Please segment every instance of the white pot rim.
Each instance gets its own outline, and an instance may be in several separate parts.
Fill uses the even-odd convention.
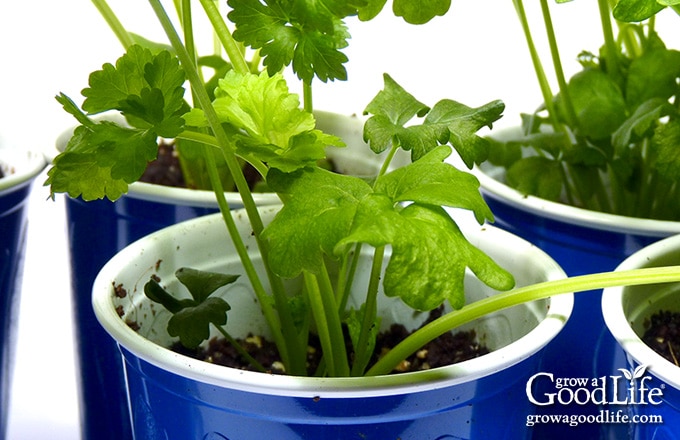
[[[604,289],[602,297],[602,311],[605,322],[610,332],[628,355],[641,365],[646,365],[650,371],[663,381],[678,387],[678,367],[668,361],[643,342],[633,329],[623,307],[626,288],[618,286]],[[627,258],[617,267],[617,271],[630,270],[648,266],[647,262],[652,261],[656,256],[672,251],[677,252],[680,247],[680,235],[676,235],[657,242],[644,248]]]
[[[536,215],[567,223],[605,231],[630,233],[643,236],[664,237],[670,234],[680,233],[680,222],[674,221],[646,219],[604,213],[585,209],[550,201],[533,196],[523,194],[496,179],[488,174],[489,170],[494,166],[487,164],[473,167],[472,173],[479,179],[482,188],[488,195],[494,198],[503,200],[514,207]]]
[[[185,188],[172,187],[142,182],[135,182],[129,185],[128,190],[122,197],[160,203],[218,209],[214,193],[209,190],[201,190]],[[55,147],[44,154],[48,162],[52,163],[55,157],[64,149],[72,135],[75,128],[75,126],[59,134],[55,142]],[[318,110],[314,113],[317,120],[332,124],[333,118],[342,118],[355,123],[363,123],[362,119],[355,115],[348,115]],[[253,199],[257,205],[272,205],[281,203],[280,198],[274,193],[252,193]],[[235,207],[243,206],[240,194],[236,192],[225,192],[225,197],[230,206]],[[119,114],[115,112],[99,115],[99,118],[110,120],[123,124],[126,120]]]
[[[0,195],[10,191],[23,184],[28,184],[46,167],[46,160],[44,155],[34,151],[10,148],[4,148],[0,150],[0,166],[6,175],[0,179]]]
[[[146,245],[142,239],[122,250],[101,271],[94,284],[93,306],[98,319],[107,331],[126,349],[149,363],[204,383],[258,393],[305,397],[343,398],[406,394],[445,387],[474,380],[498,370],[517,364],[542,348],[564,327],[573,307],[573,294],[559,295],[551,299],[547,316],[527,335],[508,345],[481,357],[453,365],[420,372],[362,378],[318,378],[283,376],[237,370],[200,361],[175,353],[148,340],[129,328],[118,315],[113,304],[111,286],[122,266],[138,255]],[[565,277],[563,270],[541,250],[516,236],[489,226],[479,227],[495,241],[508,243],[512,249],[520,249],[523,255],[536,255],[548,259],[544,264],[547,279],[560,279]],[[173,228],[183,228],[183,223],[155,233],[147,238],[160,241],[163,234],[172,234]],[[221,223],[221,217],[217,214],[194,220],[211,223]]]

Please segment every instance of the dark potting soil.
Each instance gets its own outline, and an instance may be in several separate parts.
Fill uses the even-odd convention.
[[[159,145],[158,154],[156,159],[148,163],[147,167],[140,179],[142,182],[172,187],[185,188],[189,187],[186,182],[183,175],[178,155],[175,149],[174,144],[160,141]],[[254,188],[255,184],[261,180],[259,173],[247,163],[244,168],[244,174],[251,190]],[[228,191],[233,191],[235,188],[224,188]]]
[[[649,347],[669,361],[680,367],[679,361],[680,355],[680,312],[660,311],[651,316],[645,323],[645,332],[642,339]]]
[[[487,347],[478,343],[475,331],[463,331],[455,333],[447,333],[432,341],[401,363],[392,373],[398,373],[419,371],[457,363],[489,353]],[[177,343],[171,348],[176,352],[211,363],[246,370],[254,370],[232,345],[222,338],[212,338],[206,347],[190,350]],[[286,374],[274,343],[259,336],[251,336],[239,341],[245,350],[273,374]],[[371,364],[410,334],[403,325],[395,324],[378,336],[376,346]],[[307,366],[309,375],[314,376],[321,360],[321,348],[317,338],[310,338],[308,349]],[[431,312],[427,322],[440,316],[441,308]],[[351,351],[351,343],[346,336],[347,348]]]

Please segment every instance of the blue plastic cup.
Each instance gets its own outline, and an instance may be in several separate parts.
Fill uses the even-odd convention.
[[[39,154],[18,150],[0,149],[0,165],[5,175],[0,181],[0,345],[0,438],[4,438],[7,428],[8,406],[15,345],[18,305],[19,300],[28,222],[27,216],[29,197],[34,180],[45,166],[45,158]]]
[[[502,183],[504,170],[484,163],[475,173],[480,181],[483,195],[495,218],[494,225],[519,236],[536,245],[556,260],[570,277],[591,273],[612,271],[628,256],[651,243],[680,232],[680,222],[640,219],[600,213],[524,195]],[[622,351],[606,329],[600,308],[602,290],[580,293],[575,296],[574,312],[564,331],[553,340],[546,349],[542,368],[558,377],[573,378],[596,378],[616,372],[618,368],[626,367]],[[608,432],[621,427],[585,424],[574,427],[562,424],[536,426],[536,438],[571,439],[578,435],[590,438],[612,435]],[[566,409],[568,414],[581,415],[598,415],[601,409],[597,404],[573,405]],[[551,407],[540,410],[563,413],[565,408]]]
[[[492,350],[490,354],[454,365],[413,373],[362,378],[303,378],[242,371],[192,359],[167,349],[173,341],[164,330],[169,317],[167,312],[144,297],[142,286],[155,273],[170,290],[181,289],[173,274],[179,266],[243,275],[243,270],[219,215],[212,215],[167,228],[127,247],[108,262],[95,281],[93,297],[95,312],[102,325],[119,344],[124,357],[135,439],[144,439],[328,439],[509,439],[528,438],[530,431],[525,420],[532,411],[525,392],[528,379],[538,371],[542,348],[561,330],[571,311],[573,295],[568,294],[504,310],[483,318],[471,325]],[[518,238],[491,226],[465,232],[469,239],[515,275],[518,286],[563,277],[564,273],[544,252]],[[223,295],[233,308],[227,325],[232,337],[243,337],[251,332],[267,336],[268,331],[245,275],[217,295]],[[384,328],[396,321],[414,329],[427,318],[427,313],[415,313],[398,299],[380,296],[379,310]],[[496,293],[471,277],[467,279],[469,302]],[[356,291],[364,293],[371,264],[364,258],[357,269]],[[247,248],[257,248],[248,223],[240,220],[246,216],[234,213]],[[123,299],[113,294],[112,283],[123,286],[127,293]],[[262,208],[264,223],[271,220],[277,208]],[[140,329],[135,332],[125,323],[132,320]],[[253,257],[259,271],[262,262]],[[349,302],[357,307],[356,299]]]

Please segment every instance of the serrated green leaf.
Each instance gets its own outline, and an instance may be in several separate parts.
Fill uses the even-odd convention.
[[[293,278],[305,270],[314,273],[319,273],[323,254],[333,256],[333,251],[338,241],[347,235],[359,200],[371,192],[371,187],[364,181],[356,177],[340,175],[318,168],[311,168],[297,171],[293,173],[284,173],[275,169],[270,169],[266,180],[271,189],[278,193],[285,194],[286,201],[280,212],[263,232],[262,237],[270,243],[270,264],[275,273],[285,278]]]
[[[86,98],[83,103],[83,109],[91,114],[114,110],[122,112],[133,126],[144,129],[153,129],[159,136],[174,137],[182,131],[184,122],[180,116],[189,109],[184,99],[184,87],[185,75],[176,58],[169,51],[162,51],[154,56],[149,50],[133,44],[114,66],[106,63],[101,70],[91,73],[88,87],[81,92]]]
[[[364,111],[364,114],[371,114],[382,118],[396,127],[402,127],[411,120],[415,116],[423,117],[429,111],[429,107],[419,101],[404,89],[388,74],[383,74],[384,88],[373,98]],[[371,147],[376,151],[382,151],[388,147],[375,148]]]
[[[457,168],[443,161],[450,153],[450,148],[441,146],[434,150],[418,161],[397,169],[379,178],[375,185],[375,191],[387,195],[393,203],[406,202],[414,202],[424,205],[443,206],[466,209],[473,212],[477,220],[481,225],[486,220],[493,221],[493,215],[479,192],[479,182],[472,174],[458,170]]]
[[[385,274],[383,283],[386,295],[399,297],[407,304],[417,310],[433,310],[447,299],[455,309],[464,306],[464,280],[466,266],[470,268],[482,281],[497,289],[510,289],[514,283],[513,277],[467,241],[451,217],[440,207],[412,204],[402,210],[396,211],[389,198],[379,195],[372,195],[363,199],[358,208],[351,234],[338,243],[338,247],[346,247],[353,243],[367,243],[373,246],[392,245],[392,252]]]
[[[374,152],[379,153],[390,147],[394,143],[404,149],[411,152],[413,162],[418,160],[431,150],[442,144],[451,143],[461,156],[468,167],[485,160],[488,154],[488,142],[475,134],[483,126],[489,126],[501,117],[504,107],[502,101],[495,101],[478,108],[471,108],[452,100],[441,100],[431,109],[416,99],[395,82],[389,75],[384,74],[385,86],[368,105],[364,113],[373,115],[366,122],[364,128],[364,136]],[[425,118],[421,124],[406,125],[416,116]]]
[[[179,337],[181,343],[188,348],[194,348],[210,337],[210,323],[220,327],[227,323],[227,313],[230,309],[230,305],[220,298],[215,297],[211,297],[193,307],[186,307],[172,316],[168,323],[167,331],[170,336]]]
[[[177,278],[189,291],[194,300],[198,303],[205,301],[208,297],[218,289],[234,282],[239,278],[239,276],[213,272],[203,271],[185,267],[177,270],[174,274]]]
[[[146,168],[148,162],[156,157],[158,148],[155,134],[145,131],[124,128],[107,121],[96,123],[91,121],[89,126],[81,126],[76,129],[64,152],[58,155],[53,162],[53,167],[49,170],[47,184],[51,185],[52,193],[65,192],[72,197],[81,197],[85,200],[101,199],[106,197],[114,201],[127,191],[128,184],[138,180]]]
[[[228,3],[232,10],[227,16],[235,25],[234,38],[255,49],[259,49],[269,73],[273,75],[292,62],[294,72],[305,82],[310,83],[315,76],[323,81],[338,79],[346,79],[347,75],[344,65],[348,58],[339,50],[347,46],[348,32],[342,20],[344,16],[356,13],[355,2],[346,2],[330,0],[321,1],[303,0],[267,0],[263,2],[256,0],[229,0]]]
[[[413,24],[423,24],[428,22],[436,16],[443,16],[449,9],[451,4],[451,0],[422,0],[418,1],[408,0],[393,0],[393,11],[396,16],[403,17],[406,22]]]
[[[288,172],[313,164],[324,156],[327,146],[341,147],[345,145],[338,137],[326,134],[315,128],[316,123],[313,115],[301,109],[298,96],[289,92],[285,81],[280,74],[269,77],[268,73],[242,75],[232,70],[219,83],[219,87],[215,93],[214,107],[221,121],[231,125],[244,133],[233,135],[238,154],[245,158],[254,157],[270,166]],[[188,123],[203,127],[205,120],[202,111],[194,110],[186,116]]]
[[[83,109],[91,114],[95,114],[117,108],[120,102],[124,101],[131,95],[139,95],[142,89],[148,86],[144,76],[145,66],[153,61],[153,55],[150,51],[134,44],[128,49],[127,53],[118,59],[115,66],[109,63],[104,64],[101,70],[91,73],[89,79],[89,87],[84,89],[82,93],[85,98],[83,105]]]
[[[501,118],[505,107],[504,103],[499,100],[493,101],[477,108],[471,108],[461,103],[446,99],[438,102],[432,109],[425,118],[424,125],[432,125],[446,127],[447,138],[441,143],[449,143],[454,147],[469,169],[476,163],[480,163],[487,159],[489,146],[487,141],[475,134],[483,127],[491,127],[494,122]],[[416,156],[422,156],[423,152]]]

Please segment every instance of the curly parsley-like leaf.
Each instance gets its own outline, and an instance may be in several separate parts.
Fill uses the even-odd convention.
[[[73,197],[81,197],[86,201],[105,198],[115,200],[127,191],[128,185],[138,179],[144,171],[148,162],[157,157],[156,135],[146,130],[129,129],[107,121],[95,122],[86,117],[69,98],[62,95],[57,98],[67,111],[75,115],[84,125],[77,127],[65,150],[54,159],[53,166],[48,172],[48,178],[45,184],[50,185],[52,194],[64,192]]]
[[[128,117],[128,121],[137,128],[152,128],[159,136],[174,137],[183,129],[183,122],[180,116],[188,109],[184,100],[184,87],[185,75],[176,58],[167,51],[162,51],[154,56],[150,50],[134,45],[116,62],[116,67],[106,63],[101,70],[91,73],[89,81],[89,87],[83,90],[83,110],[93,114],[111,110],[118,110]]]
[[[238,154],[245,158],[254,157],[272,167],[288,172],[313,164],[318,160],[325,157],[325,151],[328,146],[341,147],[345,145],[338,137],[326,134],[315,128],[316,122],[313,115],[301,109],[298,96],[289,92],[286,82],[280,74],[270,76],[266,73],[242,75],[232,70],[219,82],[219,86],[215,93],[214,107],[221,121],[230,124],[240,132],[234,136]],[[207,124],[202,111],[195,109],[185,117],[188,125],[200,127]]]
[[[341,21],[345,16],[356,14],[356,8],[349,2],[329,0],[263,0],[229,0],[228,4],[232,9],[228,16],[235,25],[234,38],[255,49],[259,49],[268,71],[272,75],[291,63],[298,77],[309,84],[315,76],[324,82],[337,79],[346,80],[347,74],[344,65],[348,59],[340,50],[346,47],[349,36],[345,24]]]
[[[183,97],[184,73],[174,57],[167,50],[154,55],[149,51],[133,44],[114,66],[106,63],[101,70],[91,74],[88,88],[83,91],[85,98],[82,110],[70,99],[62,94],[55,99],[82,124],[77,129],[63,152],[55,158],[53,166],[49,171],[46,184],[51,185],[51,193],[65,192],[74,197],[80,196],[85,200],[108,198],[114,201],[126,192],[129,184],[139,179],[145,170],[148,162],[157,157],[157,137],[174,137],[184,130],[184,121],[180,115],[188,109]],[[94,113],[115,110],[123,113],[133,128],[123,127],[108,121],[93,121],[83,111]]]

